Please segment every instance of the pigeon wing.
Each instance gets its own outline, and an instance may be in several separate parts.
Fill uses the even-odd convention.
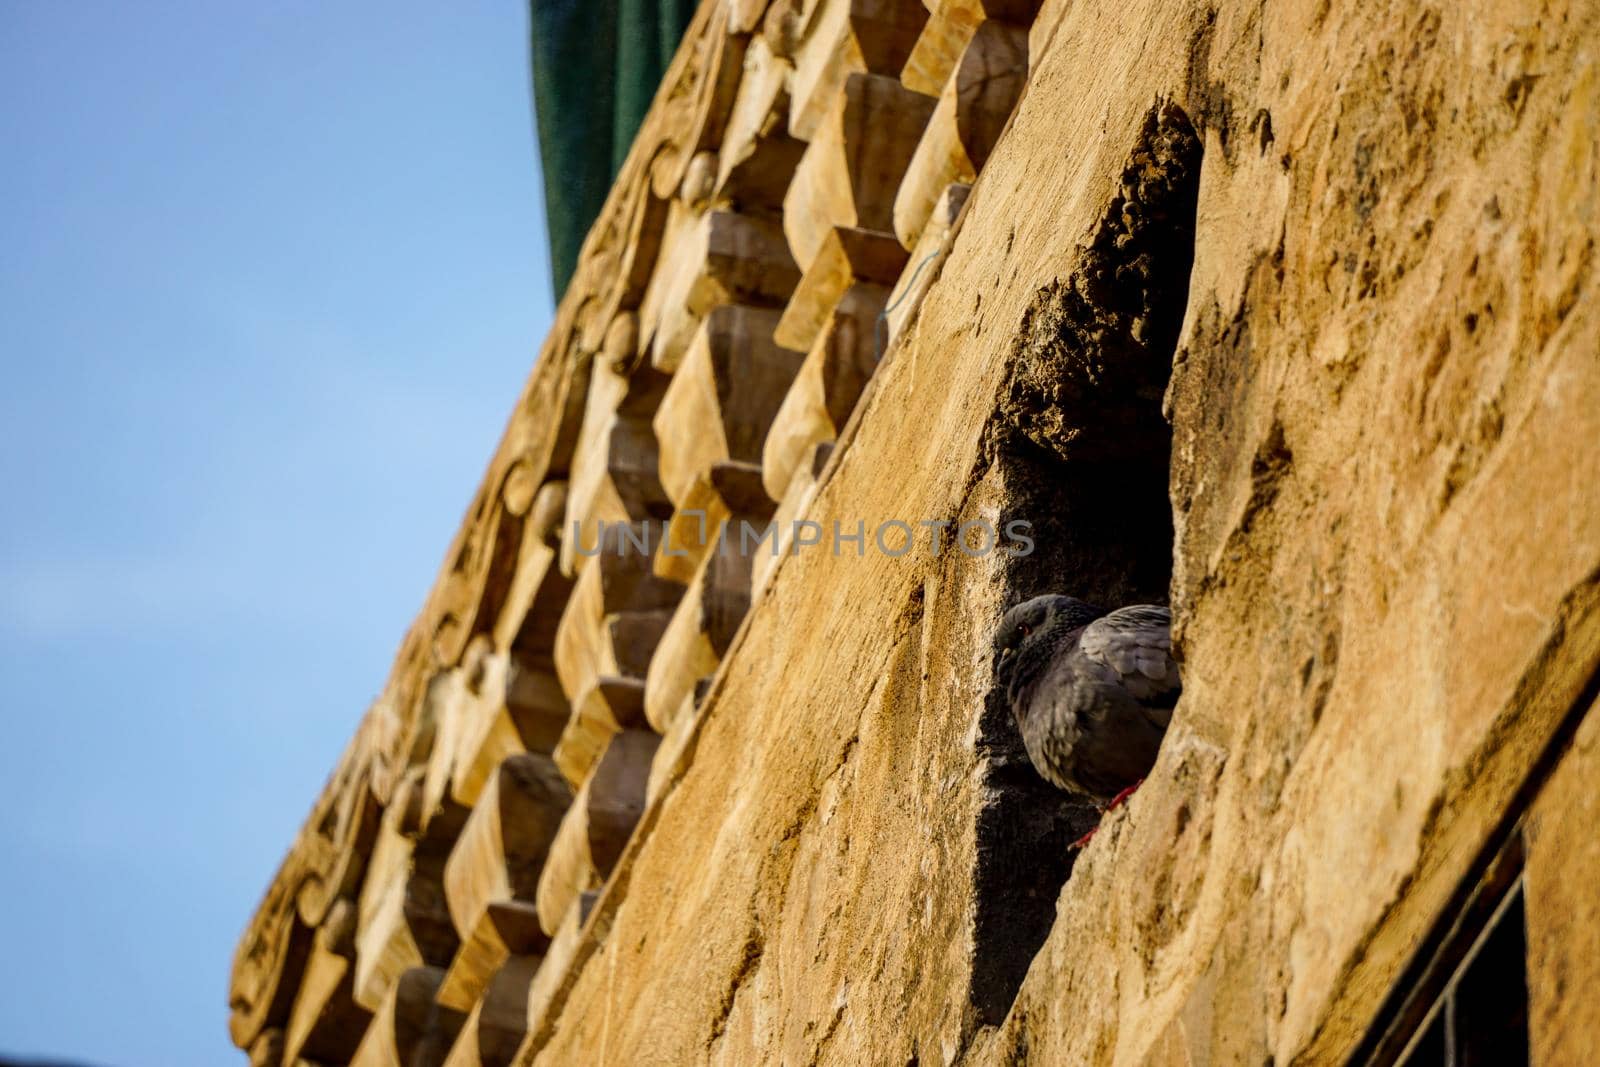
[[[1178,667],[1171,654],[1170,611],[1165,607],[1150,605],[1134,605],[1118,609],[1089,624],[1079,639],[1079,652],[1109,680],[1113,677],[1138,703],[1150,708],[1171,709],[1182,691]]]

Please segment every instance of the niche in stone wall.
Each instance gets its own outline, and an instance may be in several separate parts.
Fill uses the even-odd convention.
[[[1201,143],[1184,111],[1172,103],[1158,103],[1144,119],[1119,182],[1087,245],[1080,247],[1070,274],[1037,291],[1018,328],[1009,376],[985,434],[985,458],[1006,489],[1002,524],[1021,518],[1032,523],[1033,553],[1009,559],[1004,579],[1007,607],[1040,593],[1061,592],[1111,608],[1130,603],[1167,603],[1174,529],[1167,491],[1171,435],[1161,407],[1185,310],[1193,254]],[[979,817],[974,1002],[985,1022],[998,1023],[1009,1009],[1033,956],[1050,931],[1057,898],[1075,859],[1070,843],[1096,822],[1097,812],[1044,782],[1030,765],[1002,691],[989,692],[979,729],[993,800]]]

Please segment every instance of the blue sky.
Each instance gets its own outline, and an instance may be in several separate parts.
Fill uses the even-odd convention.
[[[0,414],[6,429],[0,453],[0,669],[5,680],[0,768],[10,801],[0,828],[0,939],[8,957],[0,987],[0,1051],[118,1067],[181,1067],[243,1062],[226,1040],[226,976],[237,936],[389,663],[440,562],[551,319],[547,256],[528,86],[525,0],[268,0],[5,0],[0,10]]]

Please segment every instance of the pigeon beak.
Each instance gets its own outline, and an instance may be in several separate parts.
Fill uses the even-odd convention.
[[[1008,658],[1012,653],[1012,648],[1005,648],[1001,650],[1000,659],[1002,662]]]

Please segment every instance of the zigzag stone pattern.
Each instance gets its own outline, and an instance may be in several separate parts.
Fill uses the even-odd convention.
[[[229,993],[231,1037],[254,1064],[495,1065],[530,1062],[557,1025],[573,976],[602,937],[603,898],[651,889],[627,878],[628,850],[693,761],[693,728],[742,623],[782,556],[717,550],[717,529],[741,530],[782,550],[830,462],[838,463],[852,412],[910,321],[957,229],[962,207],[1028,79],[1028,29],[1037,5],[1020,0],[704,0],[695,16],[601,214],[483,483],[384,685],[313,808],[237,947]]]

